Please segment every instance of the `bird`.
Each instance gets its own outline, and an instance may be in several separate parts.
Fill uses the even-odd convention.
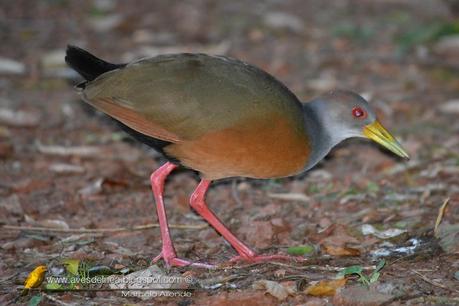
[[[377,118],[375,111],[363,97],[351,91],[337,89],[303,103],[283,84],[270,74],[255,66],[231,57],[198,53],[165,54],[121,64],[114,64],[103,60],[83,49],[69,44],[66,51],[65,62],[86,80],[75,86],[83,101],[111,117],[131,136],[161,153],[168,160],[151,174],[150,181],[155,201],[162,242],[161,252],[152,261],[164,260],[166,267],[196,266],[208,268],[214,266],[206,263],[194,262],[178,257],[169,230],[164,203],[164,184],[169,174],[179,166],[197,171],[201,179],[190,198],[190,206],[222,236],[239,253],[229,261],[259,262],[290,259],[287,255],[259,255],[235,236],[207,206],[205,198],[212,181],[227,178],[242,177],[262,179],[279,178],[297,175],[309,170],[325,157],[333,147],[348,138],[359,137],[371,139],[401,157],[408,158],[408,154]]]
[[[29,274],[26,279],[24,283],[24,288],[21,295],[23,296],[26,295],[31,288],[36,288],[36,287],[40,286],[44,279],[45,274],[48,268],[44,265],[39,265],[31,272]]]

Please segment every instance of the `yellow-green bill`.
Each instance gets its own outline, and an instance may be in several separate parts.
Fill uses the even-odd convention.
[[[409,159],[408,153],[404,150],[400,144],[381,124],[377,119],[374,122],[364,127],[363,134],[368,138],[378,143],[392,152],[403,158]]]

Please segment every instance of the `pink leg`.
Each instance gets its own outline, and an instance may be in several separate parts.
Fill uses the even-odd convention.
[[[167,177],[177,166],[169,162],[168,162],[152,173],[150,180],[155,200],[162,241],[162,250],[160,254],[153,259],[153,263],[157,262],[159,259],[163,258],[167,266],[186,266],[190,265],[195,266],[209,268],[213,267],[213,266],[201,263],[193,263],[189,261],[178,258],[171,239],[169,230],[163,197],[164,185]]]
[[[239,254],[240,255],[231,259],[232,262],[243,260],[253,262],[258,262],[274,260],[305,260],[301,257],[293,257],[285,255],[271,255],[259,256],[251,249],[237,238],[216,216],[207,206],[205,202],[205,195],[211,182],[207,180],[202,180],[191,196],[190,201],[191,207],[203,217],[216,231],[222,235],[224,239],[228,241]]]

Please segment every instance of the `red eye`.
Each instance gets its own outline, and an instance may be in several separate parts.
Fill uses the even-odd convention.
[[[352,110],[352,112],[353,116],[360,119],[364,119],[366,116],[367,115],[365,111],[360,107],[354,107]]]

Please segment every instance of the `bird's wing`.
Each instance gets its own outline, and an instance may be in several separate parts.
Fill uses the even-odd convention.
[[[177,142],[199,138],[207,132],[221,130],[235,125],[239,122],[246,122],[252,118],[259,119],[265,117],[267,121],[272,114],[283,114],[291,120],[302,122],[301,104],[297,99],[285,86],[268,74],[259,69],[237,60],[221,57],[198,54],[181,54],[160,56],[131,63],[124,68],[108,72],[87,84],[83,92],[84,100],[135,130],[152,137],[172,142]]]

